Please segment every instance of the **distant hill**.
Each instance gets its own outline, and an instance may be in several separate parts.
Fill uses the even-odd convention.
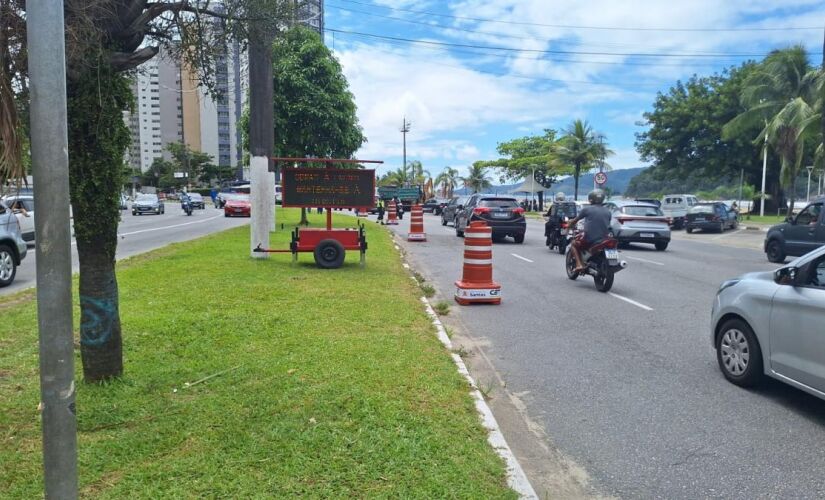
[[[618,170],[607,172],[608,180],[606,185],[614,195],[624,193],[629,185],[631,179],[648,167],[635,168]],[[568,195],[572,196],[574,189],[574,181],[573,176],[560,181],[552,186],[548,191],[554,193],[561,191]],[[579,192],[580,196],[587,193],[592,189],[594,173],[590,173],[581,176],[579,180]],[[486,193],[505,194],[517,194],[511,192],[522,184],[521,182],[513,184],[494,186],[484,192]],[[471,194],[468,189],[463,188],[455,191],[456,194],[461,195]]]

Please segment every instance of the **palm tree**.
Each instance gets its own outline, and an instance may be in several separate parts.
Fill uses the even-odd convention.
[[[435,184],[441,186],[442,192],[442,196],[446,198],[448,197],[452,197],[454,189],[458,184],[459,179],[460,179],[458,170],[447,166],[435,179]]]
[[[407,174],[407,169],[399,168],[394,171],[388,172],[379,178],[378,183],[381,186],[388,186],[392,185],[400,187],[400,186],[404,186],[408,179]]]
[[[559,139],[558,147],[551,162],[555,166],[571,168],[574,178],[574,200],[578,199],[579,178],[581,174],[588,171],[596,166],[598,162],[615,153],[606,147],[604,135],[595,131],[588,122],[577,119],[565,129],[565,135]]]
[[[470,167],[468,176],[464,177],[460,177],[465,187],[471,189],[476,193],[488,188],[493,184],[490,178],[486,176],[486,167],[478,165],[474,165]]]
[[[794,183],[799,171],[804,154],[805,138],[817,131],[820,116],[815,113],[822,105],[816,101],[821,100],[822,77],[820,72],[811,69],[806,51],[801,45],[773,51],[760,64],[757,70],[745,80],[739,100],[745,110],[723,127],[723,138],[727,139],[738,135],[748,128],[758,124],[764,126],[753,142],[757,144],[766,140],[781,158],[780,185],[790,196],[787,215],[792,215],[795,198]]]

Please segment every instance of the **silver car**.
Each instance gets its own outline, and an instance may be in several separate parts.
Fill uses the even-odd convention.
[[[660,208],[650,203],[636,202],[611,202],[604,203],[612,212],[611,225],[611,230],[621,246],[626,246],[630,243],[644,243],[653,244],[658,251],[666,251],[671,239],[671,233],[669,221]]]
[[[16,276],[16,269],[27,254],[27,247],[26,243],[23,239],[18,220],[13,211],[0,201],[0,287],[10,286]]]
[[[773,272],[752,273],[723,283],[719,288],[712,310],[711,339],[721,371],[728,380],[740,386],[754,386],[765,375],[775,378],[825,400],[825,246],[808,254]]]

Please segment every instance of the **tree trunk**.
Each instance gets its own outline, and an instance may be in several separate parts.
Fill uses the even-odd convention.
[[[110,71],[105,55],[98,59],[100,66],[84,74],[77,80],[67,82],[70,186],[76,240],[80,264],[79,290],[81,319],[80,332],[82,365],[85,381],[100,381],[120,376],[123,372],[121,331],[117,282],[115,271],[115,256],[117,244],[117,229],[121,213],[119,200],[123,177],[124,153],[130,142],[129,131],[124,122],[122,113],[132,105],[132,95],[126,77]]]
[[[307,213],[307,209],[305,208],[301,208],[301,217],[299,223],[299,225],[306,225],[308,224]]]
[[[574,176],[574,201],[578,201],[579,179],[581,169],[581,165],[575,165]]]
[[[536,194],[538,194],[538,204],[539,212],[543,212],[544,202],[544,191],[540,191]]]

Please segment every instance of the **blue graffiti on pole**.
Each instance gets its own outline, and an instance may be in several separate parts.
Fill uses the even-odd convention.
[[[82,315],[81,322],[81,344],[87,346],[91,346],[95,347],[100,346],[107,342],[112,336],[113,324],[117,309],[117,299],[94,298],[86,296],[81,296],[80,299]]]

